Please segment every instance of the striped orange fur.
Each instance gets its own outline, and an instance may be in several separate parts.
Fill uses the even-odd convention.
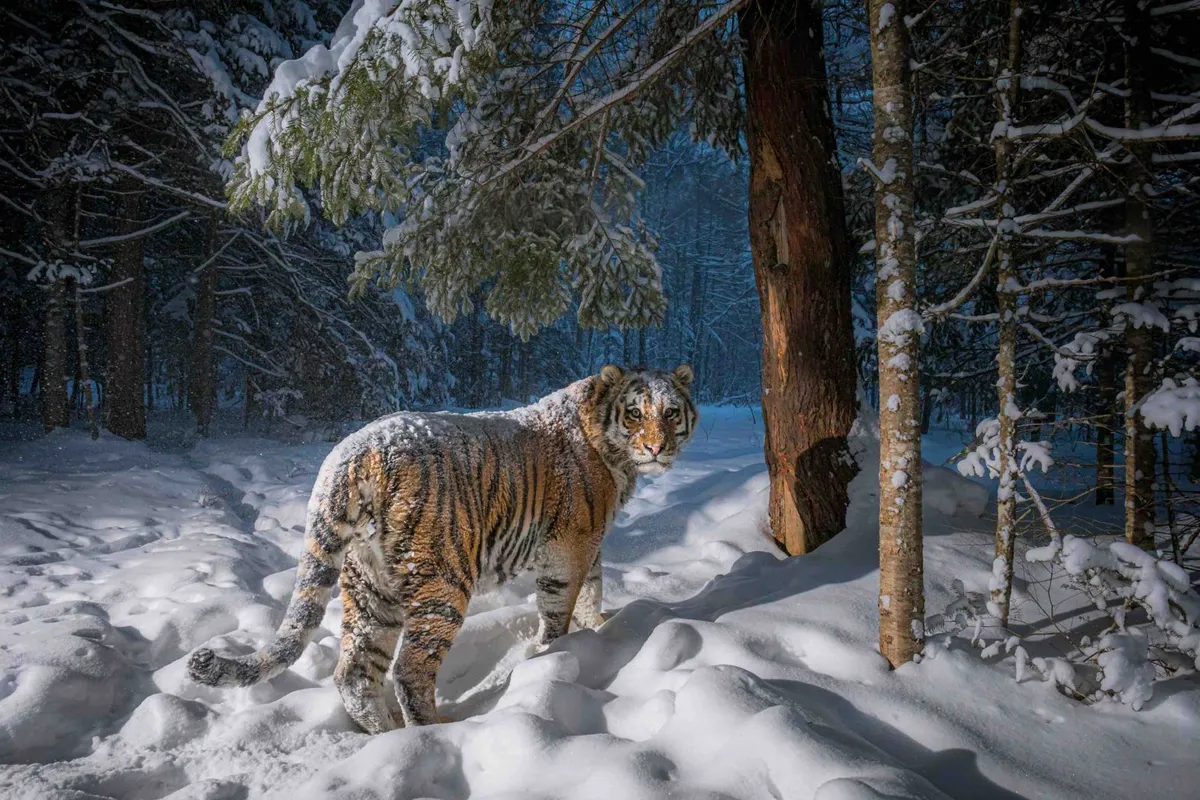
[[[535,568],[540,643],[548,643],[565,633],[572,618],[583,628],[601,624],[600,544],[605,531],[633,490],[638,475],[665,471],[692,435],[699,416],[689,394],[693,371],[685,365],[671,372],[610,366],[527,407],[500,413],[459,414],[402,412],[379,419],[344,439],[323,462],[309,502],[306,540],[291,601],[273,642],[251,656],[228,658],[201,647],[187,661],[191,679],[210,686],[247,686],[278,675],[298,659],[322,619],[333,585],[340,580],[343,609],[342,645],[335,680],[349,715],[368,733],[435,722],[434,688],[437,672],[460,627],[472,592],[483,582],[502,582],[525,569]],[[394,659],[393,680],[400,713],[392,712],[383,680]]]

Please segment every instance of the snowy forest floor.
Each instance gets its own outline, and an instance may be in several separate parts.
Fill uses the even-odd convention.
[[[140,444],[68,430],[32,440],[15,427],[0,428],[0,760],[0,797],[236,800],[243,798],[746,798],[1070,798],[1195,797],[1200,783],[1200,684],[1191,676],[1165,681],[1140,713],[1118,704],[1079,705],[1034,674],[1017,683],[1011,655],[986,659],[961,636],[942,643],[923,662],[890,672],[877,650],[876,466],[867,447],[846,531],[813,555],[782,561],[762,533],[767,484],[759,419],[748,409],[706,408],[695,440],[671,473],[643,481],[604,545],[605,607],[618,613],[598,631],[573,632],[540,656],[529,657],[536,624],[530,576],[477,599],[439,678],[440,712],[456,722],[371,737],[355,731],[332,684],[341,608],[331,601],[318,638],[291,671],[257,688],[222,692],[189,684],[182,669],[187,652],[204,642],[243,653],[270,636],[290,594],[309,489],[329,444],[292,445],[226,435],[189,447],[164,438]],[[939,612],[954,600],[956,579],[970,592],[986,592],[992,547],[985,488],[943,468],[926,465],[926,613]],[[1053,607],[1058,616],[1040,621],[1039,579],[1021,571],[1014,612],[1030,630],[1070,618],[1070,603]]]

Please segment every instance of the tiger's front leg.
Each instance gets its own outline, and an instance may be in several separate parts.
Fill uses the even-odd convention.
[[[606,619],[601,612],[602,598],[602,571],[600,554],[598,550],[588,573],[580,590],[574,609],[572,619],[577,627],[594,629],[600,627]]]
[[[536,591],[539,616],[538,643],[544,647],[567,632],[582,587],[594,564],[598,570],[599,537],[559,537],[548,542],[537,566]],[[595,598],[599,602],[598,591]]]

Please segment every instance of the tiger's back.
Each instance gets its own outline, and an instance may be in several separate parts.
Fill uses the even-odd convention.
[[[346,438],[325,459],[310,497],[305,551],[300,563],[293,597],[274,641],[262,651],[239,659],[222,658],[206,648],[194,652],[188,666],[193,680],[210,685],[247,685],[276,675],[297,659],[323,617],[330,590],[340,576],[343,606],[342,650],[335,679],[350,715],[367,731],[436,721],[433,686],[438,667],[462,623],[471,594],[478,586],[502,582],[529,567],[535,567],[541,641],[548,642],[566,632],[573,610],[580,625],[600,624],[599,546],[604,532],[635,486],[637,474],[669,466],[682,443],[689,439],[697,416],[687,391],[691,370],[624,372],[613,366],[529,406],[509,412],[472,414],[400,413],[379,419]],[[394,675],[399,714],[381,686],[402,633],[403,639]]]

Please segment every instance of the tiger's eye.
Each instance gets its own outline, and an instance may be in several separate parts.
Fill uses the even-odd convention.
[[[667,419],[676,419],[679,415],[679,409],[675,408],[670,408],[666,411],[665,415]]]
[[[642,412],[635,407],[631,407],[626,409],[626,413],[629,418],[635,420],[640,420],[642,417]]]

